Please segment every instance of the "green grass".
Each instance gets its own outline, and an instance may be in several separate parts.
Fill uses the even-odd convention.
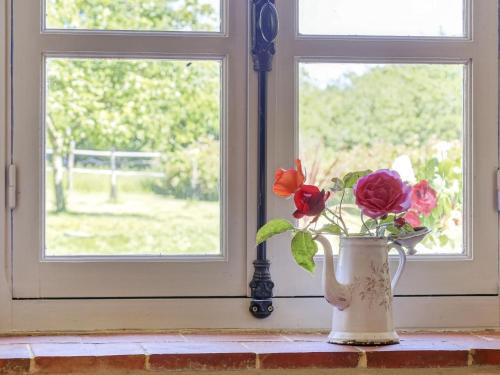
[[[109,200],[109,178],[92,176],[75,175],[74,189],[68,196],[68,212],[58,213],[53,211],[53,195],[50,182],[47,186],[46,254],[50,256],[73,255],[173,255],[220,254],[220,244],[219,203],[213,202],[180,200],[161,196],[142,190],[142,184],[136,181],[119,181],[119,190],[118,201],[114,203]],[[95,185],[88,183],[94,181]]]

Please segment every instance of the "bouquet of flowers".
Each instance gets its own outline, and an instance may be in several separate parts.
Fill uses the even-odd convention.
[[[272,192],[283,199],[292,197],[296,208],[292,215],[297,219],[307,219],[302,229],[285,219],[272,219],[258,230],[256,238],[257,245],[275,235],[286,232],[292,232],[291,250],[295,261],[306,270],[313,272],[315,267],[314,257],[318,249],[314,238],[320,234],[343,236],[363,236],[386,237],[394,241],[426,228],[421,227],[421,216],[428,216],[436,206],[437,194],[425,179],[412,186],[402,180],[396,171],[388,169],[356,171],[348,173],[342,178],[336,177],[332,178],[328,190],[320,190],[316,185],[307,185],[302,168],[300,159],[295,160],[296,169],[277,169]],[[345,219],[344,199],[347,193],[352,193],[358,208],[361,226],[358,230],[351,231]],[[338,203],[329,207],[326,202],[334,195],[338,196]]]

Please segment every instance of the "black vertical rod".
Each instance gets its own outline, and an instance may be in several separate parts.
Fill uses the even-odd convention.
[[[267,116],[267,72],[260,71],[258,74],[258,108],[259,112],[258,121],[258,212],[257,227],[259,228],[266,223],[266,216],[267,207],[266,202],[267,180],[267,175],[266,171],[267,167]],[[257,246],[257,259],[267,259],[266,242],[263,242]]]
[[[275,52],[274,42],[278,31],[278,20],[274,0],[250,0],[252,29],[252,49],[253,67],[258,75],[258,170],[257,225],[259,229],[266,222],[267,158],[266,152],[267,146],[267,73],[272,70],[272,59]],[[269,261],[266,252],[266,243],[258,244],[256,259],[253,263],[255,268],[252,280],[249,285],[251,290],[251,301],[249,309],[253,316],[257,318],[267,318],[274,309],[272,302],[274,284],[271,278]]]

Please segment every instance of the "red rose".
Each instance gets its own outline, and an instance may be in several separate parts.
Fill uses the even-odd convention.
[[[362,213],[374,219],[379,218],[389,213],[400,213],[409,209],[411,202],[411,187],[404,183],[396,171],[386,169],[382,169],[369,174],[359,179],[353,188],[356,199],[356,204],[362,209]]]
[[[400,217],[394,220],[394,225],[398,228],[402,228],[407,222],[404,217]]]
[[[313,185],[302,185],[295,193],[294,198],[294,202],[296,206],[297,210],[293,214],[294,217],[298,219],[304,216],[316,216],[320,214],[325,208],[325,203],[331,193],[327,192],[326,194],[324,190],[320,191],[319,188]]]
[[[430,186],[427,180],[423,180],[418,183],[412,187],[411,200],[411,208],[416,210],[416,211],[425,215],[429,215],[436,206],[437,202],[437,194],[435,190]]]

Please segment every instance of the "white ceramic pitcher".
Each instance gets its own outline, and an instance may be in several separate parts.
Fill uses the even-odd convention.
[[[335,273],[334,268],[332,248],[328,239],[320,235],[316,239],[322,244],[325,254],[325,258],[323,278],[325,299],[333,306],[332,330],[329,336],[329,343],[367,345],[399,343],[399,338],[394,329],[392,311],[392,303],[393,291],[400,277],[406,262],[406,257],[403,249],[397,244],[388,242],[387,238],[357,236],[357,237],[340,237],[340,249],[337,267]],[[400,262],[391,284],[389,268],[388,251],[393,248],[398,251]]]

